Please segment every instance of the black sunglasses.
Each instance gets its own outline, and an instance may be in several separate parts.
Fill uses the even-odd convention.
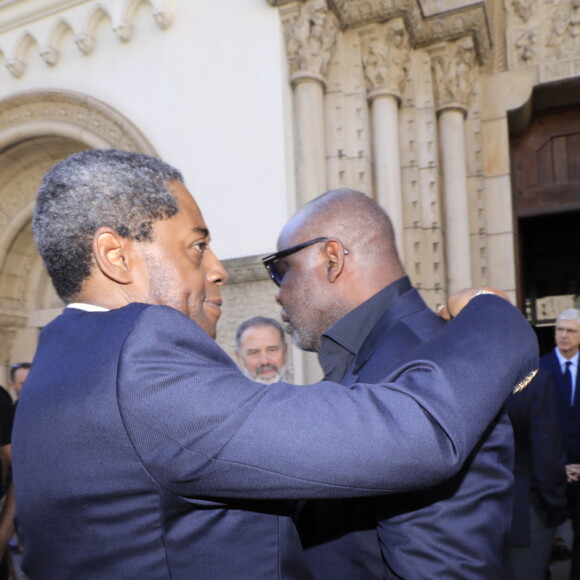
[[[284,258],[316,243],[329,241],[328,240],[332,238],[320,237],[291,247],[281,251],[262,258],[263,263],[270,275],[272,279],[277,286],[280,286],[284,274],[279,271],[278,263]],[[345,254],[349,253],[348,249],[344,249]]]

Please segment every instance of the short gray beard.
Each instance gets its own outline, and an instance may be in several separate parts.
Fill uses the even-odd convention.
[[[245,366],[242,369],[244,376],[255,382],[267,385],[276,383],[282,381],[286,373],[286,365],[278,370],[273,380],[262,380],[258,377],[253,377]]]

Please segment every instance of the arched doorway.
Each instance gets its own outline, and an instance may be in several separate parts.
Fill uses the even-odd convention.
[[[6,368],[11,362],[32,360],[39,330],[62,310],[62,304],[54,291],[35,248],[31,226],[35,195],[42,176],[55,163],[73,153],[89,148],[116,147],[155,155],[153,147],[134,125],[117,112],[99,101],[77,93],[54,91],[43,91],[16,95],[0,102],[0,364]]]

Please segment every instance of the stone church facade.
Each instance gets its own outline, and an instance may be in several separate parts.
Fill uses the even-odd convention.
[[[0,364],[31,358],[38,333],[61,309],[35,250],[30,225],[36,187],[44,171],[61,158],[85,148],[114,146],[159,155],[184,171],[186,181],[202,207],[230,275],[219,341],[231,353],[236,324],[254,314],[277,316],[274,287],[266,278],[258,257],[275,250],[276,233],[295,208],[330,188],[352,187],[373,196],[391,214],[408,274],[433,308],[459,287],[490,284],[506,291],[544,336],[559,309],[576,304],[580,251],[576,226],[580,211],[580,2],[576,0],[205,0],[0,0]],[[309,381],[317,376],[313,360],[294,353],[295,380]]]

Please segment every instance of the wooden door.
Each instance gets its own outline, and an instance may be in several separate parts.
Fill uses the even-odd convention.
[[[541,345],[553,346],[553,319],[556,311],[570,306],[579,307],[580,281],[580,107],[563,111],[536,114],[528,130],[511,137],[511,165],[516,238],[517,242],[518,306],[525,311],[538,333]],[[545,303],[554,305],[552,315],[546,314]]]

